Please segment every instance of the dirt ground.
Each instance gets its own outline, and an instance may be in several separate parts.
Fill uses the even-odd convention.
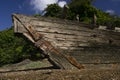
[[[25,60],[21,62],[16,64],[12,64],[6,65],[2,67],[0,67],[0,80],[120,80],[120,69],[98,69],[100,70],[96,69],[89,69],[73,70],[67,70],[57,69],[53,69],[52,65],[46,60],[40,61],[32,61],[28,59],[26,60]],[[43,67],[45,68],[42,68]]]
[[[20,72],[14,71],[16,72],[10,72],[0,73],[0,80],[120,80],[120,70],[80,70],[76,71],[70,70],[57,70],[50,69],[46,70],[38,70],[22,71],[18,71]]]

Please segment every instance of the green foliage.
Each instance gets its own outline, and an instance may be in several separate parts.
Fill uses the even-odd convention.
[[[120,17],[119,17],[115,15],[113,15],[112,18],[113,26],[118,27],[120,27]]]
[[[72,13],[73,14],[75,15],[71,18],[75,19],[76,15],[80,15],[79,16],[81,22],[89,23],[89,24],[93,22],[93,19],[94,13],[97,17],[97,24],[99,25],[103,25],[108,26],[108,28],[112,29],[113,27],[118,26],[119,28],[120,24],[120,18],[118,16],[114,16],[104,12],[96,8],[91,4],[94,0],[72,0],[72,1],[69,5],[70,9]],[[69,16],[69,13],[68,14]]]
[[[15,36],[14,31],[13,33],[13,28],[9,28],[11,29],[5,30],[0,32],[0,65],[1,65],[9,63],[13,63],[18,62],[24,59],[28,58],[33,59],[37,58],[37,59],[41,57],[40,51],[35,48],[33,44],[24,38]]]
[[[74,13],[70,10],[68,10],[66,17],[66,19],[71,20],[75,20],[75,16],[74,18],[75,14],[76,13]]]
[[[69,5],[71,11],[75,14],[74,16],[75,18],[77,14],[78,16],[78,13],[80,18],[83,18],[86,17],[84,18],[89,17],[87,18],[93,17],[94,13],[96,13],[96,8],[94,8],[91,4],[92,1],[90,0],[73,0]]]
[[[32,16],[37,17],[42,16],[39,14],[35,14]]]
[[[115,16],[111,16],[111,15],[102,11],[98,9],[92,5],[92,2],[96,0],[71,0],[71,3],[68,4],[69,8],[66,14],[67,14],[66,17],[66,19],[72,20],[76,20],[76,16],[79,15],[79,19],[81,23],[82,22],[89,24],[93,23],[93,19],[94,13],[97,17],[97,25],[103,25],[107,26],[111,28],[111,27],[115,26],[119,27],[120,25],[120,18]],[[62,12],[63,14],[63,9],[61,8],[56,4],[52,4],[48,6],[45,11],[46,11],[45,17],[46,16],[61,18]]]
[[[56,4],[50,4],[52,5],[48,5],[48,6],[45,10],[46,12],[45,16],[56,17],[60,17],[61,15],[62,8]]]
[[[120,27],[120,18],[117,16],[111,15],[100,10],[97,10],[97,19],[98,17],[97,22],[98,25],[104,25],[109,27],[107,28],[113,28],[114,30],[114,27]]]
[[[92,20],[90,18],[86,17],[81,17],[80,20],[81,21],[87,24],[93,23],[92,22]]]

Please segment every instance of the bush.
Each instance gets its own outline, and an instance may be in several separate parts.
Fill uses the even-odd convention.
[[[26,39],[24,38],[15,36],[14,31],[13,33],[13,28],[9,28],[11,29],[5,30],[0,32],[0,65],[11,63],[15,63],[27,58],[34,59],[38,58],[37,59],[41,58],[41,55],[39,50],[35,48],[33,44]]]

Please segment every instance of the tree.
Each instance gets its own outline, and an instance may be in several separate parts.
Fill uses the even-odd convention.
[[[76,18],[80,18],[77,20],[80,20],[80,22],[84,22],[89,24],[93,23],[94,18],[93,20],[94,15],[96,15],[97,19],[97,25],[103,25],[111,27],[114,26],[119,26],[120,24],[120,18],[118,17],[116,18],[107,13],[103,12],[103,11],[98,9],[92,5],[92,2],[96,0],[70,0],[72,1],[68,4],[69,8],[66,14],[65,18],[71,20],[75,20]],[[45,9],[46,13],[45,16],[49,16],[54,17],[61,18],[61,16],[63,12],[62,10],[64,10],[56,4],[52,4],[50,5]],[[112,25],[110,24],[111,22],[112,24]]]
[[[35,14],[32,16],[37,17],[42,16],[39,14]]]
[[[58,7],[58,4],[50,4],[52,5],[48,5],[48,7],[44,10],[46,11],[45,16],[56,17],[61,17],[62,9],[59,5]]]
[[[0,66],[4,64],[19,62],[20,61],[27,58],[34,59],[38,58],[37,59],[39,58],[37,57],[41,58],[41,56],[37,54],[40,54],[41,51],[37,50],[31,42],[29,42],[26,38],[15,36],[13,31],[13,27],[7,30],[1,31],[0,32]]]
[[[91,4],[93,0],[72,0],[71,3],[68,4],[70,8],[70,10],[72,13],[73,15],[74,13],[74,18],[72,19],[75,19],[77,14],[78,16],[79,14],[80,21],[84,21],[82,22],[86,21],[87,23],[91,23],[91,19],[96,12],[96,8],[91,5]]]

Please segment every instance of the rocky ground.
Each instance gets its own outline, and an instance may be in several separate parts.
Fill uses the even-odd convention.
[[[57,70],[50,69],[46,70],[34,70],[26,71],[10,72],[0,73],[0,80],[120,80],[120,70],[80,70],[76,71],[70,70]]]
[[[94,69],[88,70],[90,69],[74,70],[67,70],[57,69],[53,69],[52,65],[46,60],[38,61],[32,61],[28,59],[26,60],[25,60],[21,62],[20,63],[2,66],[0,69],[0,80],[120,80],[120,69],[102,69],[96,70],[98,69]]]

